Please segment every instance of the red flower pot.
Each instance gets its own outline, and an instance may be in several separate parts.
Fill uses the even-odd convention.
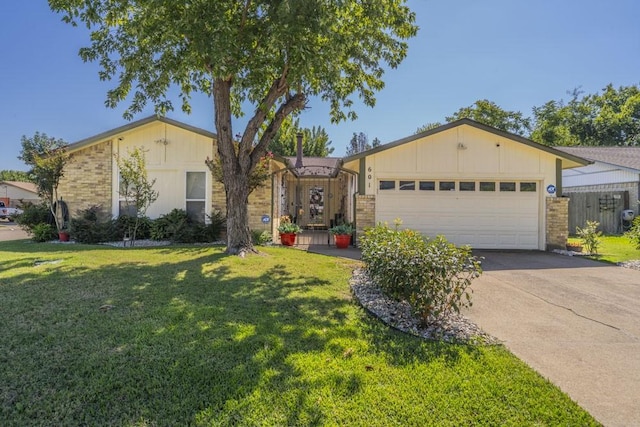
[[[59,232],[59,241],[63,242],[67,242],[70,240],[70,236],[68,232],[64,231],[60,231],[62,232]]]
[[[335,235],[334,237],[337,249],[347,249],[351,241],[351,235]]]
[[[281,241],[282,245],[287,246],[292,246],[295,244],[296,234],[294,233],[281,233],[280,236]]]

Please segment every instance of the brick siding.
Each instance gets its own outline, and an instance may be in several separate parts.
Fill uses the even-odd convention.
[[[365,229],[371,227],[375,227],[375,195],[357,195],[355,200],[356,206],[356,246],[360,235],[362,235]]]
[[[561,249],[565,249],[569,231],[568,222],[569,224],[568,214],[569,198],[559,197],[546,197],[546,250]]]
[[[79,211],[97,205],[101,205],[104,212],[111,216],[112,208],[112,141],[108,141],[86,148],[71,154],[71,158],[64,170],[65,176],[61,179],[58,191],[59,195],[67,204],[71,218],[78,215]]]

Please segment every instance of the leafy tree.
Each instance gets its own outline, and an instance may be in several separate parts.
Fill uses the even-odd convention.
[[[346,151],[346,155],[349,156],[374,148],[382,144],[377,137],[370,143],[369,142],[367,134],[363,133],[364,132],[356,133],[354,132]]]
[[[38,194],[45,201],[55,220],[56,227],[59,232],[68,226],[64,222],[63,216],[60,208],[58,190],[59,183],[64,174],[64,168],[69,160],[69,156],[66,150],[67,143],[61,139],[52,138],[43,133],[36,132],[33,137],[29,138],[24,135],[21,139],[21,144],[22,148],[18,158],[31,168],[29,174],[38,187]]]
[[[135,208],[135,219],[129,231],[131,238],[131,246],[134,246],[137,232],[140,222],[140,218],[146,217],[146,212],[149,206],[157,200],[159,193],[153,189],[156,179],[149,180],[147,175],[146,162],[144,151],[141,148],[137,147],[130,151],[128,159],[116,156],[120,174],[120,186],[119,193],[125,200],[127,205]]]
[[[485,99],[476,101],[473,105],[461,108],[451,116],[445,118],[447,122],[452,122],[464,118],[468,118],[504,131],[523,136],[529,134],[531,127],[531,121],[520,112],[504,110],[494,102]]]
[[[0,181],[11,181],[28,182],[32,182],[32,179],[27,172],[22,171],[10,170],[2,170],[0,173]]]
[[[436,127],[442,126],[442,123],[438,122],[432,122],[419,127],[418,127],[415,133],[417,134],[420,133],[433,129],[438,128]]]
[[[101,80],[117,79],[117,86],[108,91],[106,104],[111,108],[128,99],[132,100],[124,115],[129,119],[149,102],[154,104],[157,114],[164,114],[174,108],[168,94],[171,87],[178,86],[183,111],[190,112],[190,95],[197,90],[213,97],[218,150],[222,165],[228,214],[227,227],[227,252],[243,254],[252,248],[248,216],[249,177],[286,117],[305,108],[309,96],[318,96],[329,103],[331,119],[337,121],[356,117],[351,97],[355,94],[369,107],[375,104],[375,92],[383,88],[385,64],[394,69],[405,58],[408,46],[405,40],[416,35],[415,16],[402,0],[344,1],[316,0],[215,0],[194,0],[187,2],[168,0],[48,0],[51,9],[64,14],[64,21],[72,24],[83,23],[91,30],[91,45],[80,50],[82,60],[99,62]],[[238,151],[234,147],[232,116],[242,115],[242,102],[250,102],[255,106],[241,135]]]
[[[297,152],[297,132],[303,133],[303,155],[310,157],[325,157],[333,153],[334,148],[329,146],[332,144],[325,129],[321,126],[309,128],[300,128],[299,123],[299,119],[292,120],[291,115],[283,123],[271,142],[269,146],[271,153],[283,156],[296,156]]]
[[[469,118],[476,121],[493,127],[502,130],[523,136],[528,135],[531,129],[531,120],[520,112],[504,110],[494,102],[485,99],[479,100],[470,106],[461,108],[450,116],[445,117],[447,122],[452,122],[464,118]],[[432,129],[442,125],[440,122],[432,122],[417,128],[416,134]]]
[[[636,86],[623,86],[617,89],[610,84],[603,89],[602,93],[584,95],[578,88],[570,92],[571,99],[566,103],[562,100],[549,102],[540,107],[534,107],[535,126],[532,135],[532,139],[547,145],[627,146],[640,145],[640,88]]]
[[[550,101],[541,106],[533,108],[535,123],[531,138],[540,143],[551,146],[556,145],[568,146],[577,145],[581,142],[572,132],[571,128],[572,114],[570,109],[563,105],[562,101]]]

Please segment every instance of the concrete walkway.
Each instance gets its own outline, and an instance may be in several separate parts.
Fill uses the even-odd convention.
[[[329,256],[339,257],[352,259],[357,260],[361,260],[361,251],[353,246],[343,249],[339,249],[334,246],[336,245],[311,245],[305,246],[301,245],[297,247],[299,248],[311,252]]]
[[[556,385],[606,426],[640,426],[640,271],[600,263],[582,258],[539,252],[487,252],[477,252],[485,258],[483,275],[473,283],[473,306],[465,314],[487,332],[501,340],[514,354]]]

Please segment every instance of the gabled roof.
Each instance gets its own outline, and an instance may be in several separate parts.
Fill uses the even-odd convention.
[[[37,188],[36,184],[30,182],[14,181],[0,181],[0,185],[7,185],[15,187],[29,192],[36,193],[38,192],[38,188]]]
[[[586,165],[592,162],[585,159],[569,153],[564,152],[548,146],[543,145],[524,137],[508,132],[500,130],[468,118],[463,118],[414,135],[379,146],[363,152],[361,152],[343,159],[344,163],[356,160],[402,145],[412,142],[419,139],[445,131],[464,125],[467,125],[522,144],[547,152],[561,158],[583,165]]]
[[[636,172],[640,172],[640,147],[603,147],[581,146],[563,147],[555,147],[556,149],[572,155],[579,156],[592,161],[596,161],[635,170]]]
[[[341,158],[327,157],[303,157],[302,160],[303,166],[300,168],[295,168],[297,157],[285,157],[288,164],[287,165],[292,172],[297,176],[302,177],[336,177],[342,164]]]
[[[216,134],[212,132],[183,123],[175,120],[160,116],[154,115],[127,124],[119,127],[90,137],[68,145],[67,148],[68,151],[75,151],[99,142],[105,141],[121,134],[139,127],[156,121],[168,124],[211,138],[217,138]]]

